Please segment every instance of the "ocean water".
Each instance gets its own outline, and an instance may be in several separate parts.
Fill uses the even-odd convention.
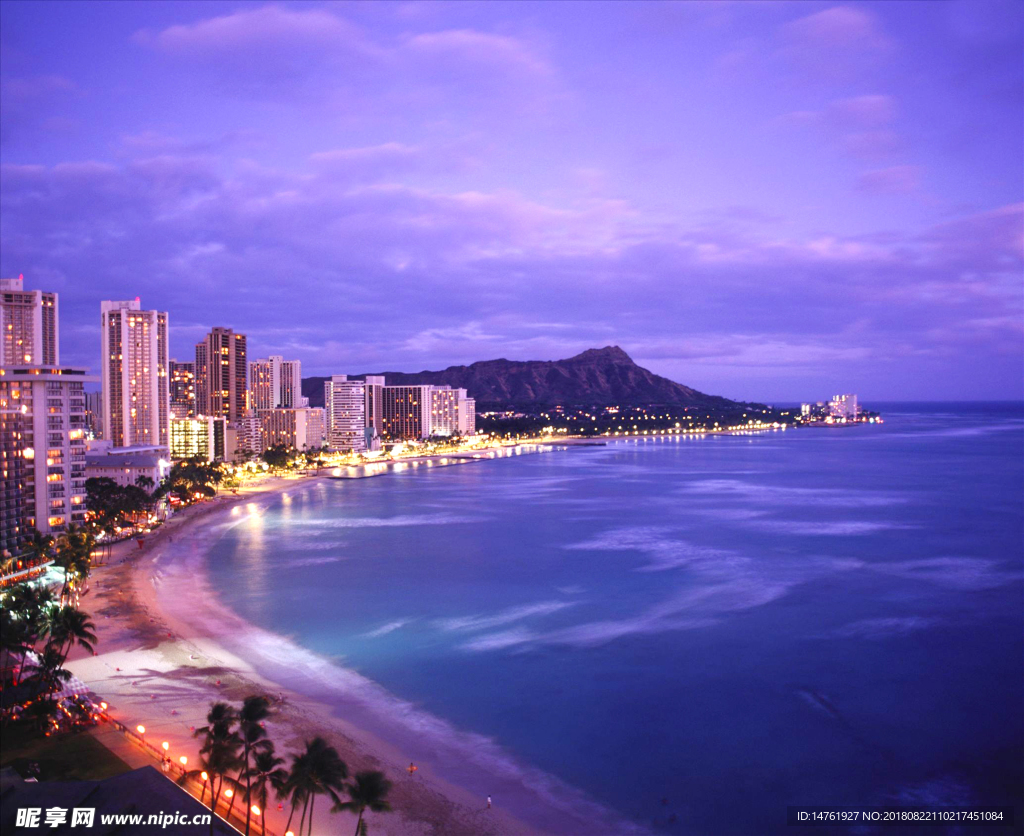
[[[239,519],[217,543],[210,557],[211,584],[227,606],[254,624],[283,636],[386,690],[395,717],[381,720],[415,759],[501,803],[531,805],[506,796],[500,768],[599,825],[564,819],[564,832],[626,831],[629,826],[665,834],[782,833],[787,805],[1020,804],[1024,777],[1024,410],[1018,405],[888,405],[883,426],[776,431],[757,435],[629,441],[439,468],[417,467],[379,477],[301,487]],[[585,797],[623,818],[600,818]]]

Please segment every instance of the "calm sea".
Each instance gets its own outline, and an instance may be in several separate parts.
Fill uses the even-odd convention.
[[[760,435],[631,441],[302,487],[230,529],[210,559],[214,588],[243,617],[372,680],[395,696],[394,733],[404,727],[408,755],[503,803],[499,761],[527,767],[552,797],[573,787],[628,819],[662,834],[784,833],[786,805],[1020,803],[1024,778],[1024,554],[1024,412],[1020,405],[886,405],[884,426],[776,431]],[[487,750],[480,760],[454,758],[437,740],[448,730],[465,733],[459,745]]]

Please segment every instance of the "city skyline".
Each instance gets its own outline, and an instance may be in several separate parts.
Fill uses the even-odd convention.
[[[2,11],[3,164],[0,274],[61,295],[61,362],[99,371],[95,317],[101,300],[139,297],[170,316],[170,356],[181,358],[215,326],[249,335],[252,357],[294,356],[308,375],[436,369],[488,359],[559,359],[599,345],[619,344],[644,367],[699,390],[745,400],[799,401],[833,390],[858,391],[863,400],[1024,398],[1021,321],[1021,6],[1013,3],[602,4],[584,19],[558,4],[203,4],[5,4]],[[57,7],[68,25],[53,31],[43,19]]]

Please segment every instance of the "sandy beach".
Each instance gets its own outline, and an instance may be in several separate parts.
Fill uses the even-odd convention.
[[[421,466],[454,466],[519,453],[501,448],[474,457],[446,456],[346,469],[344,476],[325,469],[321,475],[296,478],[270,477],[260,483],[183,510],[147,538],[141,550],[133,540],[116,545],[107,564],[96,568],[81,606],[94,618],[98,637],[97,656],[73,655],[68,667],[110,706],[110,716],[130,728],[143,724],[149,743],[169,742],[172,760],[183,754],[197,764],[199,744],[191,730],[204,725],[209,704],[222,699],[238,704],[249,694],[267,694],[276,704],[266,727],[279,755],[289,759],[309,739],[320,734],[338,749],[351,774],[366,769],[382,770],[393,783],[390,814],[368,814],[371,832],[396,836],[574,833],[585,834],[632,832],[634,828],[552,776],[514,762],[490,739],[463,732],[403,701],[356,672],[314,654],[283,637],[255,627],[221,604],[206,582],[206,554],[222,533],[291,491],[324,489],[328,479],[369,477]],[[323,798],[317,805],[315,833],[349,833],[356,823],[349,813],[332,814]],[[289,809],[279,810],[276,798],[266,812],[268,832],[283,834]],[[414,777],[407,772],[413,747],[419,752]],[[477,786],[473,793],[463,788],[463,781]],[[487,795],[494,795],[494,807],[487,808]]]

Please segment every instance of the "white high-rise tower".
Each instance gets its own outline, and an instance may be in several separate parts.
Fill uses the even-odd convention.
[[[140,299],[128,301],[101,301],[103,420],[104,437],[116,447],[143,445],[169,446],[170,408],[168,365],[168,316],[166,312],[141,310]]]

